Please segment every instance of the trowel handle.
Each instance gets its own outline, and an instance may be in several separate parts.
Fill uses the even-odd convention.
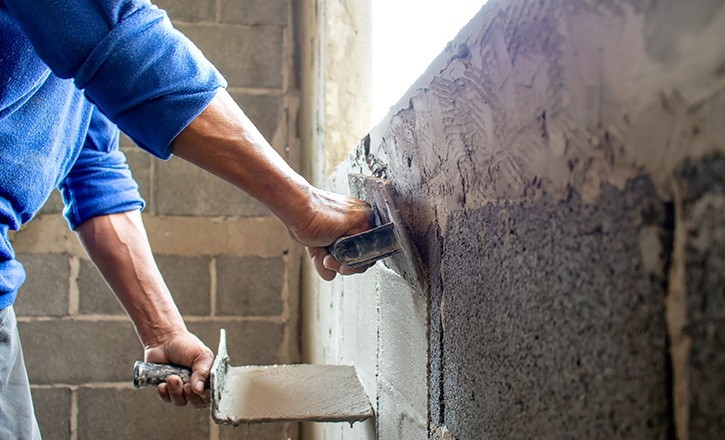
[[[391,222],[360,233],[340,238],[331,245],[327,247],[327,251],[340,263],[352,267],[359,267],[369,265],[381,259],[391,255],[401,250],[401,246],[397,237],[394,224]]]
[[[168,364],[161,364],[138,361],[136,361],[134,365],[133,383],[136,388],[155,386],[167,380],[170,376],[175,375],[181,378],[182,382],[186,383],[190,382],[192,372],[188,368],[176,365]]]

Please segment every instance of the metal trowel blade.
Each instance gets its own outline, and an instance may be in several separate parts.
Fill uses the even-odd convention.
[[[226,335],[222,328],[220,338],[219,349],[211,373],[212,418],[216,423],[236,425],[247,423],[276,422],[287,421],[350,422],[361,421],[373,416],[372,407],[353,366],[325,365],[230,366],[226,346]]]

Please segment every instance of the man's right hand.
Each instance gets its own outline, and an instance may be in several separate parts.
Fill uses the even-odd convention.
[[[360,200],[346,196],[312,188],[310,206],[308,218],[299,222],[299,226],[288,226],[290,234],[295,240],[307,246],[307,251],[318,274],[327,281],[334,279],[337,273],[344,275],[364,272],[369,266],[354,268],[341,264],[327,251],[327,247],[340,237],[352,235],[365,231],[374,227],[374,214],[369,204]]]
[[[173,335],[156,345],[146,345],[144,351],[144,361],[149,362],[180,365],[192,368],[192,375],[189,383],[183,384],[180,378],[175,376],[170,377],[167,382],[158,385],[157,390],[160,398],[177,406],[185,406],[188,402],[197,408],[207,407],[210,400],[208,387],[206,387],[213,361],[213,352],[192,333],[186,331]]]

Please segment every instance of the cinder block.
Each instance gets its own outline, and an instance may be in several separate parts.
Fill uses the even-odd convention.
[[[152,212],[153,208],[151,205],[151,166],[152,160],[156,160],[149,154],[138,148],[131,147],[123,150],[134,179],[137,183],[139,188],[139,193],[146,203],[145,211]]]
[[[215,0],[157,0],[153,3],[165,10],[173,21],[192,22],[211,21],[215,21]]]
[[[68,440],[71,436],[70,428],[71,410],[71,391],[67,388],[31,388],[35,412],[43,439],[48,440]]]
[[[49,198],[40,210],[39,215],[50,214],[61,214],[64,207],[63,203],[62,198],[58,190],[53,190]]]
[[[391,270],[380,269],[376,285],[380,301],[379,348],[379,374],[389,381],[416,411],[424,417],[427,413],[427,385],[428,363],[427,319],[426,300],[423,295],[412,290],[408,283]]]
[[[211,306],[210,301],[210,276],[209,269],[210,257],[189,257],[170,255],[157,255],[156,260],[162,274],[182,315],[209,315]]]
[[[401,429],[401,435],[400,440],[406,440],[408,439],[413,440],[420,439],[424,439],[428,438],[428,431],[426,426],[414,420],[406,415],[404,415],[400,421]]]
[[[64,316],[68,314],[69,283],[70,273],[69,258],[67,254],[18,254],[17,258],[25,267],[27,274],[26,282],[19,290],[17,299],[15,303],[15,308],[17,316]]]
[[[288,433],[291,428],[288,423],[264,423],[266,424],[246,425],[241,425],[237,427],[227,426],[223,425],[219,427],[219,440],[237,440],[241,439],[258,440],[288,440],[289,436]]]
[[[265,258],[253,257],[220,256],[217,260],[217,314],[227,316],[279,316],[283,311],[282,290],[284,286],[286,267],[284,260],[280,257]]]
[[[166,162],[156,163],[155,195],[156,213],[160,215],[205,216],[233,216],[246,217],[267,216],[271,213],[260,203],[239,189],[215,176],[178,158],[173,158]],[[193,232],[203,234],[203,230]]]
[[[340,297],[342,318],[340,323],[341,341],[339,348],[342,358],[354,364],[367,393],[374,399],[376,388],[376,379],[378,363],[378,297],[381,293],[374,290],[377,281],[380,276],[378,272],[382,266],[379,264],[364,273],[348,277],[343,277],[338,281],[342,287],[338,290],[333,287],[333,295]],[[344,294],[338,295],[339,290]]]
[[[401,439],[401,422],[402,414],[394,398],[384,391],[380,389],[378,397],[378,407],[376,411],[377,425],[377,434],[376,438],[379,440],[418,440],[416,439]]]
[[[282,346],[284,335],[284,324],[257,321],[251,322],[235,322],[215,320],[214,321],[194,322],[187,323],[189,330],[196,334],[207,345],[215,352],[218,348],[219,338],[219,331],[222,327],[227,330],[227,343],[231,365],[271,365],[283,362],[282,356],[283,351]]]
[[[272,142],[275,132],[281,128],[282,124],[286,123],[285,119],[284,96],[280,93],[272,93],[254,94],[235,91],[229,92],[235,101],[268,141]],[[276,149],[281,146],[275,145]]]
[[[93,263],[89,260],[81,259],[77,283],[79,295],[79,313],[84,314],[125,315],[125,312],[110,288],[106,283]]]
[[[159,399],[154,389],[117,389],[81,387],[78,391],[78,440],[115,439],[119,440],[138,439],[170,440],[187,439],[209,439],[209,410],[197,410],[189,405],[180,408]]]
[[[210,311],[210,292],[209,257],[192,257],[156,255],[155,259],[164,278],[182,315],[208,315]],[[79,299],[79,313],[84,314],[94,314],[125,315],[125,312],[112,291],[105,282],[93,263],[87,260],[81,260],[78,279]]]
[[[284,0],[221,0],[221,22],[226,23],[235,23],[249,25],[270,25],[285,26],[288,20],[287,13],[288,2]]]
[[[142,358],[142,347],[130,322],[103,321],[99,322],[69,321],[42,321],[28,323],[20,322],[18,326],[23,344],[24,354],[30,380],[32,384],[52,384],[56,383],[79,384],[94,382],[131,382],[133,362]]]
[[[212,26],[183,24],[177,27],[191,39],[216,66],[228,81],[231,87],[282,88],[282,73],[284,68],[283,29],[275,26],[232,26],[228,25]]]

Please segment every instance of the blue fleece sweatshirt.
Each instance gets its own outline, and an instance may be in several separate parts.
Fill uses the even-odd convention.
[[[94,216],[140,209],[144,206],[123,155],[118,149],[119,127],[141,147],[155,156],[165,159],[171,156],[171,142],[212,100],[218,88],[226,85],[222,77],[191,42],[173,28],[165,13],[148,2],[140,0],[0,0],[0,310],[12,304],[25,277],[22,265],[17,261],[8,237],[9,230],[17,230],[36,214],[56,186],[60,189],[65,204],[64,215],[73,229]]]

